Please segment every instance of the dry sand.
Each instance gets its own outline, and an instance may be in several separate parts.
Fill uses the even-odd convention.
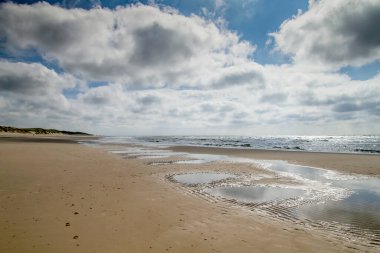
[[[165,180],[165,174],[188,170],[185,166],[148,166],[144,160],[134,159],[124,159],[101,150],[75,144],[72,140],[33,138],[0,138],[0,252],[283,252],[357,252],[348,241],[332,238],[329,234],[300,227],[284,221],[276,221],[233,206],[200,198],[185,191],[179,186]],[[218,169],[209,165],[208,170]],[[191,169],[198,169],[195,164]]]

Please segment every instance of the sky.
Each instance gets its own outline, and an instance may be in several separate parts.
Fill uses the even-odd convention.
[[[29,1],[0,1],[0,124],[21,127],[39,127],[88,132],[93,134],[126,136],[141,135],[334,135],[380,134],[380,7],[379,0],[193,0],[124,1],[120,0],[69,0],[41,2]]]

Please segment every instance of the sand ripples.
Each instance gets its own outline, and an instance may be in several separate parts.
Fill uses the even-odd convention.
[[[233,182],[227,180],[223,180],[204,185],[199,184],[185,185],[180,183],[175,180],[175,174],[167,175],[166,179],[173,183],[174,183],[185,191],[200,198],[213,203],[221,203],[225,206],[230,207],[232,206],[244,208],[244,209],[255,213],[278,221],[291,222],[296,227],[293,229],[302,229],[304,230],[313,229],[325,232],[331,237],[349,242],[350,244],[346,247],[361,249],[368,247],[371,248],[380,248],[380,229],[366,229],[350,224],[350,225],[332,221],[327,222],[310,219],[299,216],[299,207],[305,205],[313,203],[313,200],[305,200],[298,197],[271,200],[262,202],[246,201],[240,201],[233,198],[229,198],[214,194],[210,190],[218,187],[227,185]]]

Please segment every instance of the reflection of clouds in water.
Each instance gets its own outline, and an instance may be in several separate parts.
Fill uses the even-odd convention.
[[[203,191],[209,194],[228,199],[234,199],[242,202],[251,203],[258,203],[275,201],[279,201],[291,198],[297,198],[305,194],[305,190],[290,188],[275,187],[263,186],[227,186],[223,187],[208,188]]]
[[[297,211],[297,215],[303,218],[311,219],[316,221],[337,222],[363,229],[368,229],[376,231],[380,234],[380,205],[379,196],[375,193],[368,191],[358,191],[346,198],[339,201],[328,201],[321,205],[308,205],[300,206]]]
[[[232,174],[222,173],[192,173],[190,174],[185,174],[177,175],[173,176],[173,179],[178,182],[185,184],[205,184],[231,178],[236,178],[236,175]]]

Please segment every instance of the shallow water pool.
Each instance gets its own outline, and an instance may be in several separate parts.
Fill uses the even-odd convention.
[[[320,221],[334,223],[338,222],[339,223],[357,229],[364,229],[370,231],[379,236],[380,236],[380,200],[378,195],[374,192],[363,190],[356,191],[348,197],[341,200],[335,201],[330,200],[320,204],[302,205],[297,208],[295,214],[299,218],[306,218],[315,221]]]
[[[219,181],[226,179],[232,178],[236,178],[236,175],[225,173],[193,173],[189,174],[184,174],[172,176],[174,180],[180,183],[192,185],[199,184],[206,184]]]
[[[227,199],[233,199],[241,202],[250,203],[259,203],[276,201],[280,201],[293,198],[297,198],[301,197],[306,194],[306,191],[301,189],[288,188],[267,186],[221,186],[223,187],[207,188],[203,191],[214,196],[221,197]]]

